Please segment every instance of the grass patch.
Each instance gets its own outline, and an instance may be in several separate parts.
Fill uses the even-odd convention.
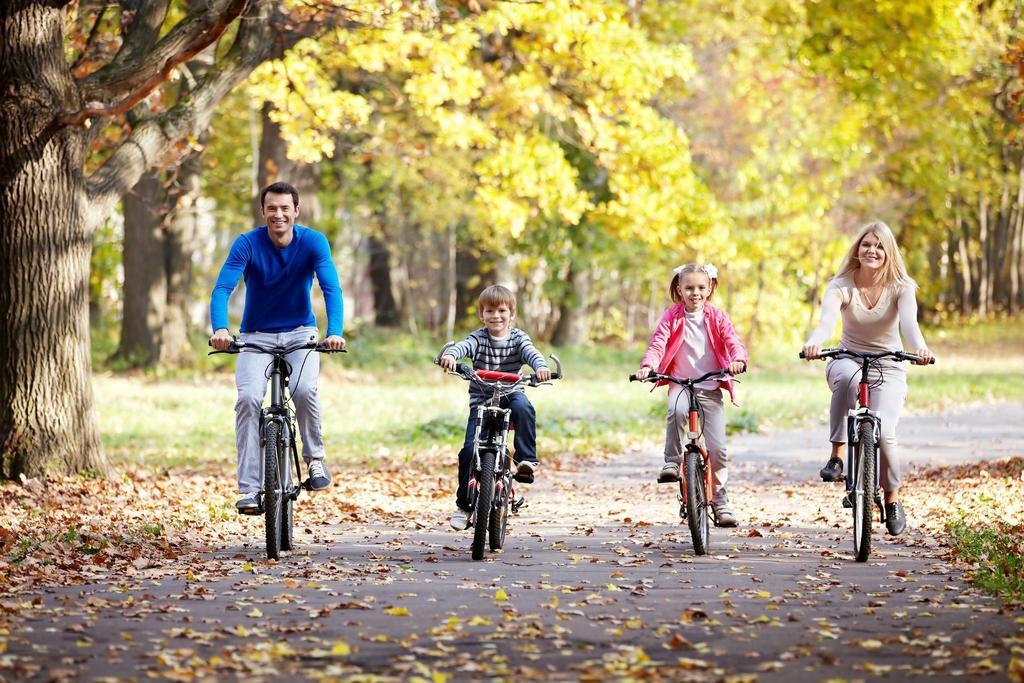
[[[1024,525],[999,522],[992,524],[979,524],[973,523],[962,517],[947,522],[947,530],[951,537],[952,548],[957,557],[971,564],[970,580],[983,589],[1011,603],[1024,605]]]

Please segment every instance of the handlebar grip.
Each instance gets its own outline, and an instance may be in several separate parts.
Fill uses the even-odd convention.
[[[632,382],[637,381],[641,381],[637,378],[636,374],[630,374],[629,377],[629,381]]]
[[[803,350],[801,350],[798,355],[800,359],[805,359],[805,354]]]

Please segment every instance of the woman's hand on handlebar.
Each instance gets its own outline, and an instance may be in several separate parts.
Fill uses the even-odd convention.
[[[819,358],[821,349],[820,345],[808,344],[802,348],[802,357],[807,360],[813,360]]]
[[[646,366],[642,366],[635,374],[635,376],[638,381],[642,381],[648,377],[652,371],[651,367]]]
[[[934,356],[927,347],[923,347],[912,352],[914,355],[918,356],[918,360],[914,361],[914,364],[921,365],[927,365],[932,362]]]
[[[218,351],[226,351],[234,341],[227,328],[222,328],[215,331],[209,342],[212,347]]]
[[[457,362],[455,358],[449,355],[442,355],[439,359],[438,364],[444,369],[449,372],[455,372],[456,368]]]

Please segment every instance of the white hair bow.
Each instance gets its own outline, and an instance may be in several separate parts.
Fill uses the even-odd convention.
[[[718,271],[717,267],[711,264],[705,264],[700,268],[707,274],[710,279],[717,279]]]

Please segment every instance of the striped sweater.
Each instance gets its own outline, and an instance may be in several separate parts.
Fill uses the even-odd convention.
[[[512,328],[504,339],[493,339],[484,327],[472,332],[466,339],[449,348],[444,355],[453,357],[457,361],[464,358],[470,358],[475,369],[505,372],[518,373],[524,364],[531,366],[534,370],[547,369],[547,364],[526,333],[516,328]],[[476,407],[490,397],[488,391],[471,382],[469,388],[471,408]],[[519,386],[518,391],[524,390]]]

